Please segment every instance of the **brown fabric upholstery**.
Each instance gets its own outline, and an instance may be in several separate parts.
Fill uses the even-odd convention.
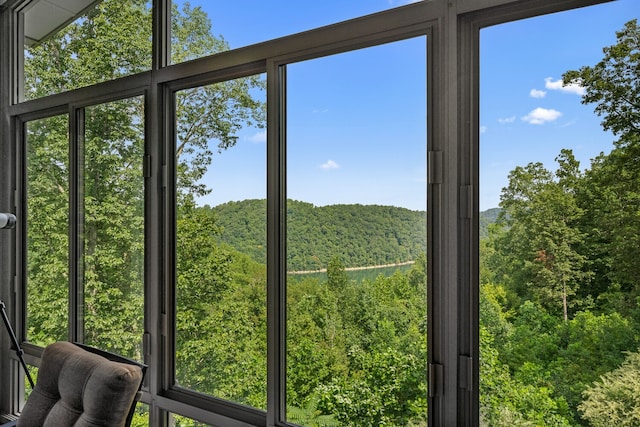
[[[111,361],[81,348],[70,342],[57,342],[46,347],[43,354],[36,384],[17,422],[17,427],[67,427],[118,427],[125,426],[126,419],[142,381],[143,373],[139,366]]]

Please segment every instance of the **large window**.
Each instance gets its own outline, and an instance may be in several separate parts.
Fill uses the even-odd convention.
[[[264,76],[251,76],[175,92],[176,170],[176,254],[175,381],[178,386],[255,408],[266,409],[266,176],[266,141],[263,129]]]
[[[336,422],[341,425],[377,425],[388,423],[399,426],[426,424],[426,211],[426,40],[422,37],[287,65],[287,369],[287,419],[297,424],[308,425]]]
[[[38,345],[45,345],[57,340],[74,339],[142,360],[144,247],[144,195],[143,172],[144,146],[144,97],[135,97],[75,110],[76,126],[70,130],[67,114],[25,122],[25,163],[27,228],[27,261],[26,265],[27,301],[27,340]]]
[[[586,167],[582,149],[597,127],[551,102],[576,103],[578,96],[557,91],[567,58],[570,70],[598,62],[600,51],[586,59],[583,43],[608,25],[571,32],[564,55],[550,55],[565,16],[574,24],[638,14],[636,0],[619,0],[583,16],[570,9],[593,4],[593,0],[530,1],[526,0],[372,0],[351,2],[120,0],[0,0],[0,211],[17,213],[16,230],[0,230],[0,293],[31,365],[38,366],[43,347],[57,340],[77,340],[120,353],[149,364],[135,425],[269,427],[333,425],[460,426],[536,424],[576,425],[583,392],[600,390],[591,381],[634,363],[624,351],[637,352],[637,232],[636,165],[620,150],[615,157],[600,156],[589,172],[581,172],[567,152],[544,154],[555,138],[541,134],[552,123],[564,142],[575,138],[573,118],[585,132],[574,147]],[[24,379],[5,333],[0,336],[0,411],[18,415],[25,397]],[[495,206],[512,170],[517,170],[512,203],[490,233],[484,225],[496,218],[477,214]],[[532,188],[539,184],[540,203],[522,206],[519,190]],[[523,105],[499,95],[503,89],[515,96],[521,88],[513,81],[528,81]],[[543,161],[521,171],[508,155],[523,152],[525,163]],[[519,34],[499,33],[513,21],[527,25]],[[525,46],[535,61],[530,64],[512,59]],[[587,373],[588,355],[609,355]],[[485,198],[486,183],[497,174],[501,180]],[[615,43],[617,24],[600,48]],[[545,26],[531,17],[561,20]],[[558,245],[526,250],[541,241]],[[534,255],[521,266],[517,255]],[[552,160],[560,154],[559,174]],[[484,86],[488,75],[496,86]]]
[[[487,425],[540,423],[563,426],[608,424],[618,414],[634,406],[625,403],[625,375],[632,375],[631,362],[638,354],[635,290],[638,282],[625,258],[636,255],[637,225],[628,203],[636,196],[638,176],[626,135],[631,118],[616,114],[619,130],[603,129],[601,122],[610,111],[594,98],[593,93],[610,93],[617,110],[627,104],[623,97],[615,96],[629,77],[625,72],[617,72],[613,64],[628,64],[622,39],[616,39],[616,31],[637,37],[638,31],[624,26],[629,20],[622,2],[504,24],[481,30],[482,79],[481,94],[481,172],[480,288],[481,414]],[[593,66],[605,57],[608,47],[617,45],[619,56],[602,66],[610,73],[605,81],[598,81],[598,66],[589,79],[569,81],[570,71]],[[578,24],[599,19],[598,29]],[[539,35],[534,42],[528,37],[535,28]],[[593,114],[598,103],[603,118]],[[506,50],[514,53],[507,61],[504,55]]]
[[[78,326],[78,335],[85,343],[101,347],[142,361],[144,269],[144,197],[143,164],[144,154],[144,97],[137,97],[88,107],[81,111],[84,132],[80,134],[78,150],[79,184],[78,233],[84,237],[79,243],[82,247],[82,261],[79,265],[79,304],[82,308]]]

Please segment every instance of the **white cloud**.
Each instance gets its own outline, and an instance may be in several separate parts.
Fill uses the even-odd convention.
[[[536,98],[543,98],[545,97],[547,92],[542,90],[535,89],[531,89],[530,94],[531,97]]]
[[[504,124],[511,123],[515,122],[516,118],[517,117],[513,116],[511,117],[503,118],[499,118],[498,121],[499,123]]]
[[[264,131],[260,131],[253,135],[248,138],[249,141],[255,143],[265,143],[266,141],[266,131],[262,130]]]
[[[555,109],[547,109],[538,107],[522,118],[522,120],[531,124],[535,124],[540,125],[557,119],[563,114]]]
[[[545,88],[552,90],[558,90],[562,92],[579,95],[581,96],[586,93],[586,89],[578,84],[574,83],[564,86],[562,80],[558,80],[554,81],[550,76],[545,79]]]
[[[328,160],[328,161],[320,166],[321,169],[328,170],[333,169],[337,169],[340,167],[336,162],[332,160]]]
[[[486,133],[488,129],[487,126],[480,126],[480,133]]]

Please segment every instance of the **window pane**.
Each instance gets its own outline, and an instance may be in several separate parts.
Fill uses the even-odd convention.
[[[24,99],[29,100],[133,74],[151,69],[151,6],[148,0],[134,0],[130,1],[110,0],[95,1],[83,0],[63,6],[50,1],[34,0],[24,9],[24,33],[25,37],[24,60]]]
[[[68,239],[69,185],[69,162],[68,115],[61,115],[26,123],[26,196],[27,219],[27,339],[34,344],[45,346],[50,343],[68,338],[69,278],[69,243]]]
[[[82,207],[81,214],[83,245],[84,311],[84,341],[89,344],[110,350],[142,361],[144,244],[144,185],[142,164],[144,153],[144,97],[137,97],[85,108],[85,130],[82,149],[81,193]]]
[[[136,408],[131,422],[131,426],[136,427],[145,427],[149,426],[149,420],[150,416],[149,412],[149,405],[142,402],[136,403]]]
[[[418,38],[287,66],[287,186],[288,190],[287,247],[287,418],[298,425],[322,425],[337,422],[341,425],[426,425],[427,400],[426,297],[426,40]]]
[[[240,0],[230,1],[196,1],[172,0],[172,42],[171,63],[177,63],[230,49],[234,49],[300,32],[309,30],[415,2],[419,0],[357,1],[346,2],[337,0],[318,2],[304,2],[287,0],[271,1]]]
[[[264,118],[264,76],[253,76],[180,91],[175,94],[176,114],[176,159],[177,163],[176,286],[175,374],[177,384],[192,390],[261,409],[266,409],[266,159],[265,134],[261,128]]]
[[[186,417],[181,415],[170,413],[169,416],[169,425],[172,427],[208,427],[211,425],[204,423],[200,422],[191,418]]]
[[[625,407],[627,382],[620,388],[620,379],[634,372],[624,359],[637,359],[638,343],[637,303],[639,222],[637,214],[640,177],[636,149],[612,144],[622,137],[601,129],[602,118],[593,113],[597,103],[582,105],[585,87],[561,84],[564,72],[594,66],[604,58],[603,48],[616,44],[616,31],[621,31],[637,4],[629,0],[486,28],[481,33],[481,84],[480,197],[481,211],[480,260],[480,387],[481,419],[488,425],[607,425],[620,413],[633,413]],[[633,67],[602,80],[582,80],[593,90],[629,91],[618,86],[626,80],[637,88],[637,75],[624,74]],[[630,115],[616,113],[621,129],[629,129]],[[584,23],[598,21],[597,29]],[[633,138],[637,138],[637,130],[631,125]],[[601,392],[605,381],[610,392]]]

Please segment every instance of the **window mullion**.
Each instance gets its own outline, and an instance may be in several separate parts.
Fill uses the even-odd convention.
[[[286,417],[286,363],[285,359],[286,351],[286,249],[285,245],[286,239],[286,132],[286,68],[273,62],[268,65],[267,70],[267,335],[267,426],[282,425]]]
[[[82,194],[83,190],[84,140],[84,126],[85,116],[83,108],[77,109],[71,108],[69,112],[69,173],[69,286],[69,340],[83,342],[84,336],[83,308],[84,304],[83,297],[83,200]]]

